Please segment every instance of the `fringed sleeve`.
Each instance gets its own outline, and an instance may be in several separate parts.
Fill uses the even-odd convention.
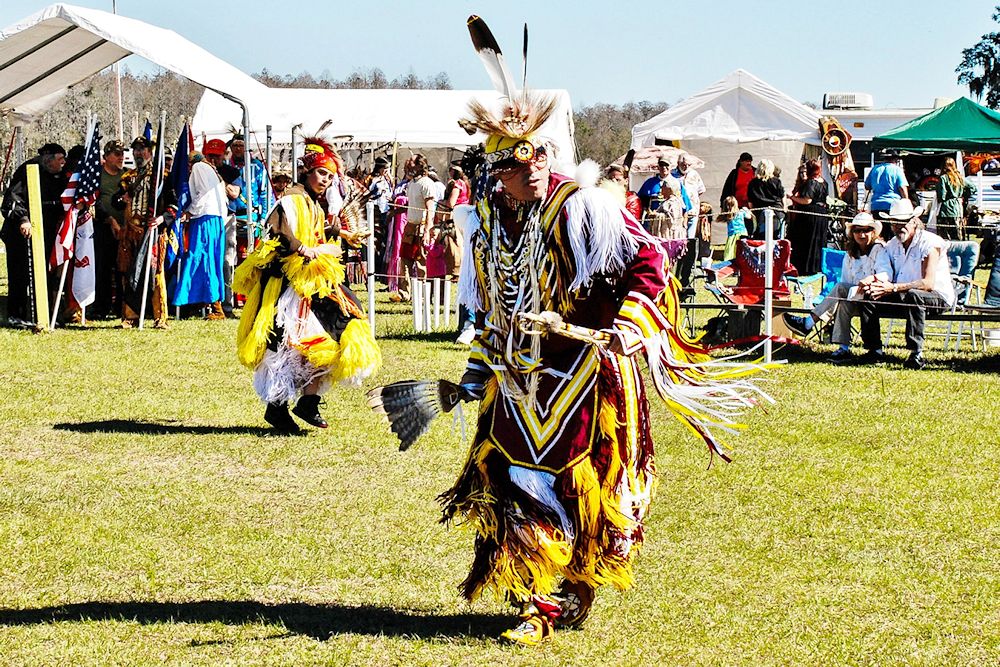
[[[743,427],[734,420],[739,413],[760,401],[772,400],[745,377],[765,368],[759,363],[710,358],[704,346],[687,336],[681,323],[680,299],[677,290],[678,283],[667,272],[667,256],[661,244],[638,226],[630,216],[623,216],[629,231],[640,247],[621,276],[621,287],[625,295],[610,333],[617,336],[625,354],[630,355],[642,350],[646,357],[656,391],[677,418],[705,441],[712,451],[728,462],[731,454],[715,435],[714,430],[734,432]]]
[[[455,206],[452,214],[453,218],[462,231],[463,245],[462,263],[459,271],[458,288],[458,302],[474,312],[482,310],[484,300],[480,294],[481,286],[477,273],[479,264],[475,260],[475,249],[479,238],[480,226],[480,217],[475,207],[468,205]]]

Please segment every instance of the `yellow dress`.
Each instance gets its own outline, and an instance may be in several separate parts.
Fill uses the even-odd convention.
[[[324,212],[300,184],[287,190],[268,218],[269,238],[259,245],[235,271],[233,290],[247,295],[237,334],[237,353],[242,364],[254,370],[254,387],[261,399],[268,403],[293,402],[307,384],[319,379],[358,385],[381,367],[381,353],[366,321],[359,300],[344,284],[344,267],[338,254],[320,254],[309,260],[292,251],[293,246],[317,247],[327,243]]]

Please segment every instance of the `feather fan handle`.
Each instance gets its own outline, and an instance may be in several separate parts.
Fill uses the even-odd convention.
[[[515,98],[518,92],[511,74],[507,67],[501,50],[495,38],[483,19],[476,15],[471,15],[467,22],[474,48],[482,60],[494,86],[499,92],[511,99]]]

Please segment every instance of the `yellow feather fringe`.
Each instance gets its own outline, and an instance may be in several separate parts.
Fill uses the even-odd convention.
[[[352,319],[348,324],[340,339],[340,354],[338,364],[333,368],[332,376],[334,380],[358,383],[374,373],[381,367],[382,359],[380,350],[366,321],[358,319]]]
[[[321,254],[308,261],[303,257],[297,254],[292,254],[282,259],[283,271],[292,286],[299,295],[305,298],[315,296],[325,298],[331,295],[339,284],[343,282],[345,275],[345,271],[342,263],[336,256],[329,254]]]
[[[282,280],[277,277],[271,277],[268,281],[260,297],[258,309],[254,312],[245,307],[241,317],[237,341],[237,351],[240,362],[245,366],[252,369],[258,365],[264,356],[268,340],[273,332],[274,322],[277,309],[277,303],[282,291]],[[256,291],[260,291],[259,282]]]
[[[317,368],[326,368],[335,366],[339,359],[341,352],[341,348],[340,344],[327,335],[323,337],[322,341],[300,349],[310,364]]]

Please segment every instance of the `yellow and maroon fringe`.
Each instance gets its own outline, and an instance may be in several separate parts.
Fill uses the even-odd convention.
[[[714,428],[731,433],[743,429],[744,425],[734,421],[739,413],[762,400],[771,401],[770,397],[745,378],[770,367],[757,360],[734,362],[728,359],[713,359],[698,341],[688,336],[681,324],[680,301],[677,281],[671,277],[665,290],[654,300],[642,294],[631,292],[627,295],[613,325],[627,355],[641,350],[645,351],[654,386],[662,399],[677,419],[705,441],[711,451],[727,461],[731,460],[731,452],[713,433]]]
[[[478,434],[457,485],[439,498],[445,505],[443,521],[455,521],[457,516],[477,533],[475,562],[461,587],[464,597],[474,601],[489,587],[502,599],[508,595],[524,602],[535,595],[548,595],[556,589],[562,577],[596,588],[607,583],[623,590],[634,584],[633,561],[642,540],[642,520],[655,486],[651,441],[648,436],[648,413],[637,368],[632,360],[622,360],[620,368],[615,361],[605,361],[600,373],[599,432],[591,454],[556,477],[555,489],[576,532],[572,542],[552,522],[532,516],[532,509],[519,503],[517,514],[506,505],[511,495],[506,491],[509,461],[488,435]],[[482,412],[492,409],[499,388],[496,379],[487,382]]]

